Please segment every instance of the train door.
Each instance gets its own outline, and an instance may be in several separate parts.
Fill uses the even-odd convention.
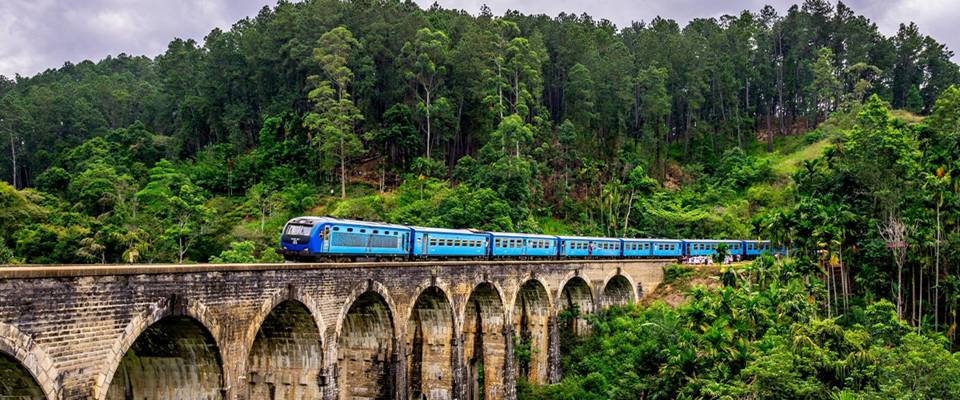
[[[427,256],[429,253],[429,234],[425,233],[423,235],[422,252],[422,256]]]
[[[324,253],[329,251],[331,236],[331,229],[329,225],[327,225],[322,229],[321,238],[321,246]]]
[[[360,230],[366,234],[366,244],[364,249],[364,253],[366,254],[370,254],[372,248],[374,235],[373,235],[371,230],[370,233],[367,233],[366,230]]]

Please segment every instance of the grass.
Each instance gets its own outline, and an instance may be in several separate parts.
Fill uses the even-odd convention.
[[[796,151],[786,154],[781,154],[777,151],[771,155],[771,165],[773,172],[779,176],[786,177],[792,176],[797,170],[803,161],[813,160],[821,156],[826,149],[831,145],[829,139],[822,139],[812,144],[801,148]]]
[[[554,235],[574,235],[574,230],[564,222],[555,218],[549,217],[537,217],[536,221],[540,228],[543,234]]]

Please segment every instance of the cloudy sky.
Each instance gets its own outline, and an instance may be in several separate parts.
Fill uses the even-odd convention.
[[[87,59],[98,60],[108,55],[122,53],[154,56],[164,51],[168,42],[175,37],[201,39],[214,27],[226,29],[242,17],[255,15],[264,5],[274,5],[274,0],[0,0],[0,75],[13,76],[17,74],[29,76],[50,68],[60,67],[65,61],[77,62]],[[437,0],[446,8],[461,8],[475,14],[483,4],[489,5],[495,14],[501,14],[508,9],[516,9],[526,13],[541,13],[555,15],[562,11],[577,13],[587,12],[596,18],[606,18],[621,26],[628,25],[631,21],[648,20],[658,15],[684,23],[695,17],[712,16],[738,12],[743,9],[758,10],[765,4],[772,4],[783,14],[789,5],[803,0],[572,0]],[[895,33],[899,23],[909,19],[918,23],[923,33],[931,35],[953,49],[960,49],[960,28],[957,21],[960,16],[960,0],[846,0],[855,11],[872,19],[886,36]],[[423,7],[429,6],[434,0],[415,0]]]

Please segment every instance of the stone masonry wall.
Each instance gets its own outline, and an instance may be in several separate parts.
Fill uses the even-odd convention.
[[[0,379],[0,396],[15,395],[29,398],[102,400],[125,397],[212,399],[308,398],[341,399],[363,398],[448,400],[476,398],[481,390],[485,399],[513,399],[515,378],[522,371],[535,383],[559,380],[559,363],[557,313],[566,305],[559,304],[568,282],[575,282],[565,293],[573,293],[581,309],[593,309],[649,294],[662,279],[662,267],[668,260],[608,261],[518,261],[241,265],[23,267],[0,268],[0,371],[11,371],[10,383]],[[514,363],[512,336],[522,334],[533,339],[535,350],[526,366]]]

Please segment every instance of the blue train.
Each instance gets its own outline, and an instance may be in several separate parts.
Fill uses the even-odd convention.
[[[773,249],[769,241],[755,240],[698,240],[648,239],[563,236],[422,227],[321,217],[304,216],[292,219],[285,225],[281,234],[279,252],[289,261],[309,261],[326,260],[345,261],[361,259],[424,259],[437,258],[458,259],[481,258],[487,259],[586,258],[685,258],[712,256],[721,244],[725,244],[729,255],[739,258],[753,258],[765,252],[782,253],[781,249]]]

